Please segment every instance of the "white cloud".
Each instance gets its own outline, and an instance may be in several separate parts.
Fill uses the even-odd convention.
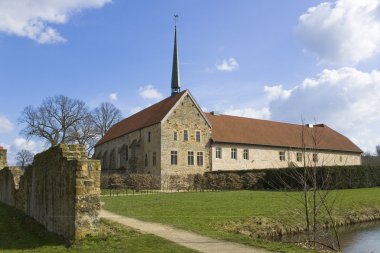
[[[134,114],[142,110],[144,108],[137,106],[139,107],[135,107],[130,110],[130,114]]]
[[[325,2],[311,8],[304,14],[300,16],[296,31],[298,36],[304,44],[307,50],[315,53],[321,63],[329,63],[353,66],[359,62],[370,58],[380,51],[380,0],[338,0],[333,3],[329,2]]]
[[[0,114],[0,133],[7,133],[12,131],[13,130],[13,126],[11,122],[7,117]]]
[[[52,1],[40,0],[16,0],[0,0],[0,32],[29,38],[36,41],[41,44],[50,43],[64,42],[67,40],[61,36],[58,31],[50,26],[52,24],[62,24],[66,23],[72,14],[90,8],[101,8],[112,0],[56,0]]]
[[[30,151],[35,154],[39,153],[46,149],[46,147],[44,143],[40,141],[28,140],[25,139],[21,137],[16,137],[11,144],[1,143],[0,144],[2,146],[7,149],[7,155],[8,165],[12,166],[17,164],[15,163],[17,162],[15,158],[17,153],[18,152],[23,149]]]
[[[287,99],[291,96],[292,90],[285,90],[282,85],[275,85],[273,86],[264,86],[264,91],[269,101],[280,99],[286,100]]]
[[[320,74],[313,78],[307,78],[293,90],[287,100],[280,99],[274,100],[269,104],[273,119],[293,122],[297,123],[301,123],[301,115],[309,122],[313,123],[314,117],[319,122],[325,123],[336,130],[344,134],[365,150],[373,150],[376,145],[380,144],[380,133],[379,129],[380,123],[380,71],[376,70],[369,72],[363,72],[353,68],[345,68],[323,70]]]
[[[110,96],[109,97],[111,101],[116,102],[118,99],[118,93],[112,93],[108,95]]]
[[[260,109],[250,108],[252,107],[247,107],[245,108],[230,108],[224,111],[223,114],[230,115],[245,117],[251,118],[264,119],[268,119],[271,117],[271,113],[269,109],[270,108],[265,107]]]
[[[232,58],[226,59],[224,59],[221,63],[216,65],[217,70],[222,71],[232,72],[233,71],[238,70],[239,66],[238,61],[237,63],[236,59],[231,57]]]
[[[15,152],[17,152],[23,149],[28,150],[36,154],[37,153],[41,152],[44,148],[44,146],[42,142],[38,142],[31,140],[27,140],[21,137],[17,137],[13,142],[11,148],[14,150],[18,150]]]
[[[155,88],[151,85],[147,85],[143,87],[140,87],[138,90],[139,94],[142,98],[147,99],[159,100],[163,98],[163,94],[161,93]]]

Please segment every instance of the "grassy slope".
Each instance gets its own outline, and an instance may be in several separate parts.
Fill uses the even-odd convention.
[[[93,253],[106,251],[113,252],[160,252],[164,253],[169,252],[175,253],[180,252],[195,252],[186,248],[152,235],[142,234],[127,228],[106,221],[102,221],[102,230],[99,236],[88,237],[67,248],[65,247],[65,243],[62,239],[51,233],[46,232],[43,228],[32,219],[24,215],[20,212],[4,205],[0,203],[0,252],[8,253],[23,252],[44,252],[48,253],[69,252],[89,252]]]
[[[141,219],[171,224],[177,227],[187,229],[218,238],[222,238],[285,252],[305,252],[293,246],[254,239],[244,235],[244,230],[261,232],[266,228],[276,228],[280,226],[291,227],[304,226],[301,213],[303,210],[297,201],[302,195],[298,192],[289,193],[265,191],[232,191],[226,192],[183,193],[114,197],[104,197],[105,208],[120,214]],[[356,213],[367,213],[380,212],[380,188],[366,189],[342,190],[332,192],[330,196],[336,200],[334,213],[338,219]]]

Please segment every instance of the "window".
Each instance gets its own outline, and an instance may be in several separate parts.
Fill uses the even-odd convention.
[[[222,159],[222,148],[220,147],[216,147],[216,158],[221,159]]]
[[[148,142],[151,142],[151,132],[148,132]]]
[[[197,152],[197,165],[199,166],[203,166],[203,152]]]
[[[153,166],[156,166],[156,152],[153,152],[152,162]]]
[[[194,165],[194,152],[192,151],[188,151],[188,165]]]
[[[301,152],[297,152],[297,162],[302,162],[302,153]]]
[[[243,153],[243,157],[245,160],[249,160],[249,150],[248,149],[244,149]]]
[[[340,158],[340,162],[344,161],[343,160],[341,155]]]
[[[235,148],[231,148],[231,159],[235,159],[236,161],[237,157],[237,149]]]
[[[184,141],[188,141],[188,131],[186,130],[184,130]]]
[[[174,131],[173,136],[173,140],[176,141],[177,141],[177,133],[178,132]]]
[[[171,165],[177,165],[177,151],[171,151]]]
[[[148,166],[148,156],[149,155],[145,154],[145,166]]]
[[[285,161],[286,160],[285,157],[285,152],[284,151],[280,151],[279,153],[279,157],[280,161]]]
[[[196,131],[196,142],[200,142],[200,140],[201,136],[200,131]]]
[[[128,145],[127,147],[126,145],[125,152],[125,161],[128,161],[129,153]]]
[[[318,154],[317,153],[313,153],[313,162],[318,162]]]

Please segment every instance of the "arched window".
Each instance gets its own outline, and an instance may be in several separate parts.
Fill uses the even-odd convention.
[[[145,154],[145,166],[148,166],[148,156],[149,155]]]

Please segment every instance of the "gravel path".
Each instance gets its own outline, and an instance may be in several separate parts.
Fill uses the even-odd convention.
[[[204,236],[191,232],[174,228],[170,226],[158,223],[148,222],[116,214],[102,209],[100,216],[101,217],[135,229],[143,233],[153,234],[191,249],[206,253],[271,253],[269,251],[240,244],[211,238],[206,236]]]

